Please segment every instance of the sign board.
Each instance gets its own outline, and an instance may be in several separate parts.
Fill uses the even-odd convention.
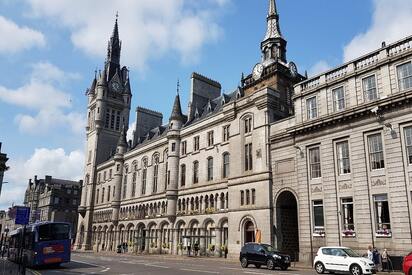
[[[15,224],[26,225],[29,223],[30,211],[30,207],[23,207],[19,206],[17,207],[16,208],[16,213]]]

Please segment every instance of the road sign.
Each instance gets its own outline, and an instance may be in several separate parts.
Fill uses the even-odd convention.
[[[26,225],[29,223],[30,209],[30,207],[24,207],[18,206],[16,210],[16,213],[15,224]]]

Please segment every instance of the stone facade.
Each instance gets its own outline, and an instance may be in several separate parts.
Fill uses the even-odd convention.
[[[2,143],[0,141],[0,197],[1,195],[2,187],[3,183],[4,173],[8,168],[6,165],[6,163],[8,160],[7,155],[3,153],[1,153],[1,147]]]
[[[77,228],[78,211],[78,207],[80,203],[82,181],[71,181],[52,178],[51,176],[45,176],[45,179],[39,179],[35,175],[34,180],[30,179],[25,194],[24,205],[30,208],[31,212],[30,217],[30,223],[41,221],[66,222],[71,224],[73,237],[75,236]]]
[[[411,209],[412,119],[411,108],[412,86],[412,38],[408,37],[341,66],[305,81],[295,86],[293,99],[295,108],[295,115],[271,125],[271,161],[273,176],[273,202],[276,207],[275,216],[275,225],[280,225],[283,215],[291,215],[276,205],[282,201],[281,194],[288,194],[298,203],[295,212],[299,226],[299,251],[303,260],[311,260],[318,247],[326,245],[342,245],[351,247],[364,254],[369,244],[381,249],[387,248],[391,256],[403,256],[410,252],[411,242]],[[289,244],[278,239],[282,236],[278,233],[275,237],[281,249]]]

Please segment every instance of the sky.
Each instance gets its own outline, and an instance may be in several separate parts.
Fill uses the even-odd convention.
[[[268,0],[85,0],[81,1],[65,0],[0,0],[0,139],[2,150],[10,159],[7,164],[11,167],[5,174],[3,190],[0,199],[0,209],[5,209],[12,204],[22,203],[28,180],[36,175],[41,178],[48,174],[56,178],[78,180],[83,178],[85,134],[85,122],[87,99],[85,92],[90,85],[96,71],[102,68],[116,13],[119,14],[119,29],[122,46],[121,64],[130,69],[133,98],[132,102],[131,123],[135,121],[135,107],[140,106],[163,112],[165,122],[170,114],[176,90],[176,82],[180,80],[183,110],[187,109],[191,73],[195,71],[221,82],[223,92],[231,92],[239,84],[242,72],[248,74],[260,59],[260,43],[265,34]],[[382,40],[391,43],[412,34],[412,0],[277,0],[281,31],[287,42],[287,59],[297,64],[300,73],[308,72],[309,76],[320,73],[380,47]]]

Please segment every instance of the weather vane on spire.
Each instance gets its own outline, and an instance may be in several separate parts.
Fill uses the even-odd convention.
[[[179,95],[180,89],[180,82],[178,77],[177,82],[177,95]]]
[[[119,12],[117,11],[116,11],[116,20],[117,20],[119,16]]]

